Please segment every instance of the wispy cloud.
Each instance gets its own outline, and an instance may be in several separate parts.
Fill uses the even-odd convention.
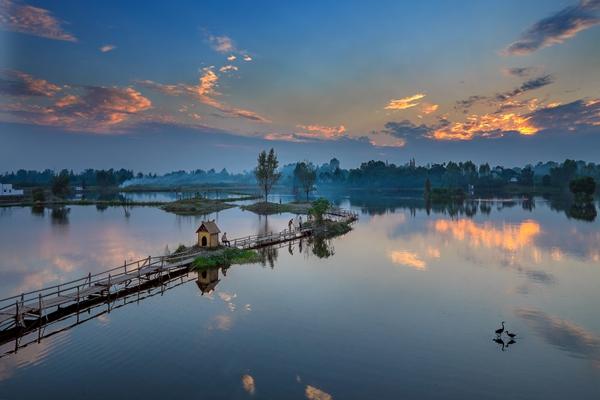
[[[61,90],[61,87],[42,79],[36,78],[24,72],[15,70],[2,70],[0,73],[0,94],[10,96],[36,96],[51,97]]]
[[[518,96],[519,96],[530,91],[536,90],[553,83],[554,79],[552,75],[547,74],[539,77],[533,78],[527,80],[517,87],[511,90],[497,93],[491,96],[473,95],[466,99],[457,101],[455,105],[455,109],[467,113],[470,108],[476,104],[484,103],[488,105],[499,109],[502,105]]]
[[[439,106],[438,104],[427,103],[423,103],[420,108],[420,111],[425,114],[430,114],[438,110]]]
[[[143,86],[171,96],[187,96],[193,98],[201,103],[211,107],[221,112],[224,116],[240,118],[262,123],[270,123],[271,121],[255,112],[248,110],[231,106],[215,98],[221,94],[216,91],[220,77],[215,72],[213,67],[204,67],[197,86],[183,83],[173,84],[163,84],[148,80],[140,81],[136,82]]]
[[[216,51],[220,53],[229,53],[237,51],[233,40],[229,37],[224,35],[222,36],[208,35],[207,39],[212,48]]]
[[[541,69],[537,67],[506,67],[508,68],[503,68],[502,71],[505,75],[510,76],[524,78],[528,77],[533,74],[539,71]]]
[[[521,35],[519,39],[507,47],[503,52],[508,55],[527,55],[539,49],[561,43],[573,37],[579,32],[589,28],[600,23],[597,13],[600,8],[600,0],[582,0],[576,5],[567,7],[556,13],[535,23]]]
[[[301,131],[296,133],[299,137],[315,138],[327,140],[337,139],[345,135],[346,129],[344,125],[334,126],[312,125],[296,125]]]
[[[151,101],[136,90],[130,87],[71,86],[65,94],[49,105],[39,105],[29,102],[23,103],[19,102],[4,104],[0,109],[3,119],[9,121],[39,125],[60,127],[69,131],[76,131],[100,133],[111,133],[120,132],[126,123],[139,120],[138,114],[151,109],[152,105]],[[42,96],[53,97],[58,91],[57,86],[42,80],[28,76],[32,80],[45,82],[43,86],[53,88],[49,93],[41,89]]]
[[[74,42],[78,41],[76,37],[62,28],[61,23],[49,10],[24,4],[17,1],[7,0],[0,0],[0,27],[6,30],[27,34],[50,39]]]
[[[117,48],[116,47],[116,46],[111,44],[107,44],[100,47],[99,50],[103,53],[109,52]]]
[[[389,101],[389,102],[385,107],[386,110],[402,110],[414,107],[418,105],[420,100],[425,97],[425,94],[417,93],[417,94],[410,96],[398,99],[393,99]]]
[[[238,71],[239,68],[237,66],[231,65],[226,65],[219,68],[220,73],[221,72],[224,73]]]

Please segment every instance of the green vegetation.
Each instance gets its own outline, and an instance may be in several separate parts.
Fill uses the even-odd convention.
[[[67,170],[63,170],[60,174],[54,177],[52,181],[52,194],[59,197],[63,197],[69,194],[70,190],[69,185],[70,180],[69,179],[69,174]]]
[[[45,200],[45,194],[43,189],[41,188],[34,188],[32,191],[32,197],[33,201],[37,203],[46,201]]]
[[[588,176],[576,178],[570,181],[569,186],[571,192],[578,198],[591,198],[595,192],[596,188],[596,183],[594,178]]]
[[[185,245],[181,244],[179,244],[179,245],[172,254],[175,254],[183,252],[187,250],[187,247]]]
[[[353,229],[352,228],[349,223],[341,221],[333,221],[325,219],[318,225],[314,228],[313,232],[313,236],[319,238],[330,238],[343,235]]]
[[[435,188],[430,191],[428,200],[434,203],[436,203],[462,201],[465,199],[465,194],[463,190],[459,188]]]
[[[300,187],[303,193],[305,193],[307,202],[310,192],[315,190],[314,185],[317,179],[316,170],[312,163],[305,162],[297,163],[293,173],[294,175],[294,188]]]
[[[323,198],[319,198],[313,202],[311,207],[308,212],[312,215],[316,222],[320,224],[323,220],[323,215],[330,209],[331,203],[327,199]]]
[[[229,266],[233,264],[239,264],[260,262],[261,260],[259,253],[253,250],[244,250],[233,248],[224,248],[226,249],[221,249],[214,252],[209,255],[199,257],[194,260],[193,265],[193,269],[198,270],[202,270],[222,266]]]
[[[258,202],[250,205],[240,206],[241,209],[257,213],[257,214],[266,215],[284,213],[307,214],[311,206],[311,203],[294,202],[281,204],[277,203],[265,202]]]
[[[279,164],[273,148],[271,148],[268,154],[263,150],[258,157],[258,164],[254,171],[257,183],[264,195],[265,204],[268,200],[268,195],[272,187],[279,179],[282,175],[277,170]]]
[[[215,200],[199,198],[179,200],[173,202],[169,202],[161,206],[164,211],[171,212],[180,215],[201,215],[208,214],[230,208],[235,207],[235,206],[227,203],[223,200]]]

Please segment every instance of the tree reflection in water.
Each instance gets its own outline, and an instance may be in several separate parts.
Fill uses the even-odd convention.
[[[53,224],[61,225],[65,225],[69,223],[68,216],[70,212],[70,208],[66,207],[54,207],[51,211],[51,220]]]

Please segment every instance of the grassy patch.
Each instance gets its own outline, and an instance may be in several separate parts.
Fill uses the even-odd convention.
[[[295,202],[279,204],[280,203],[262,202],[258,202],[250,205],[241,206],[241,209],[264,215],[284,213],[307,214],[311,206],[311,203],[305,203]]]
[[[244,250],[232,248],[227,248],[211,255],[201,256],[195,259],[193,263],[193,269],[200,270],[222,266],[228,266],[234,264],[239,264],[259,262],[261,259],[260,255],[255,250]]]
[[[346,222],[340,221],[324,220],[314,228],[313,235],[318,238],[330,238],[338,236],[343,235],[353,229],[350,224]]]
[[[227,203],[223,200],[197,199],[185,199],[168,203],[161,207],[164,211],[171,212],[180,215],[199,215],[208,214],[230,208],[235,207],[235,206]]]

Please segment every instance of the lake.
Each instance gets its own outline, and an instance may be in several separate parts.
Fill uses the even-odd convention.
[[[335,204],[359,212],[360,218],[350,233],[316,246],[303,241],[271,252],[264,263],[241,265],[218,271],[219,280],[213,293],[202,293],[192,273],[190,281],[158,294],[107,312],[15,351],[14,340],[0,347],[0,399],[53,398],[122,398],[295,399],[598,399],[600,392],[600,222],[573,219],[553,203],[538,197],[532,201],[485,200],[454,209],[425,209],[420,199],[363,197],[338,197]],[[174,250],[180,243],[191,244],[202,217],[177,216],[152,207],[117,207],[71,206],[61,210],[34,211],[29,208],[0,208],[0,294],[2,298],[98,272],[131,260]],[[292,214],[263,217],[235,208],[209,215],[230,238],[285,228]],[[513,344],[493,342],[501,321],[518,335]]]

